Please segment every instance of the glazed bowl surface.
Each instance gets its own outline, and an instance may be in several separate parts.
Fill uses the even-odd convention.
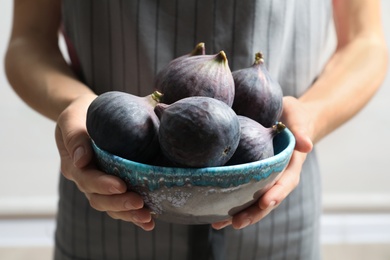
[[[154,166],[130,161],[109,153],[99,148],[92,142],[98,167],[106,173],[117,176],[126,182],[129,190],[133,190],[141,195],[148,206],[158,219],[171,223],[186,224],[208,224],[224,220],[237,213],[257,201],[265,192],[271,188],[280,177],[289,162],[295,146],[295,139],[290,130],[286,128],[283,132],[279,133],[273,140],[275,156],[254,162],[239,165],[201,168],[178,168]]]

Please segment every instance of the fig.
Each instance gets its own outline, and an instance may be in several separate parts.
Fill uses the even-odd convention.
[[[181,167],[178,164],[173,162],[166,157],[164,153],[163,153],[160,148],[160,151],[156,156],[153,161],[150,162],[151,165],[165,167]]]
[[[123,158],[142,163],[147,163],[153,159],[159,150],[158,134],[159,120],[154,112],[154,108],[158,101],[161,93],[155,92],[145,97],[141,97],[118,91],[109,91],[98,96],[88,107],[86,125],[88,134],[98,147],[106,151]]]
[[[235,95],[233,105],[233,110],[239,115],[246,116],[260,123],[265,127],[271,127],[280,119],[283,107],[283,92],[281,87],[277,81],[270,75],[264,63],[263,55],[260,52],[255,54],[255,60],[252,66],[232,72],[235,85]]]
[[[218,54],[212,55],[199,55],[182,57],[172,61],[164,68],[159,72],[155,79],[155,89],[163,94],[161,101],[161,103],[170,104],[187,97],[198,96],[204,96],[214,98],[224,102],[231,107],[234,99],[234,83],[232,75],[225,52],[221,50]]]
[[[238,115],[241,131],[240,140],[237,148],[235,152],[226,165],[233,165],[247,163],[257,161],[268,158],[274,156],[273,139],[277,134],[283,131],[286,127],[282,122],[278,122],[270,128],[266,128],[256,121],[251,119],[247,117]]]
[[[159,71],[155,78],[156,83],[154,84],[160,84],[160,79],[164,77],[164,73],[166,73],[166,71],[167,67],[172,66],[177,66],[176,64],[180,63],[181,60],[192,56],[205,55],[205,44],[202,42],[201,42],[197,44],[191,52],[176,58],[170,61],[170,62],[166,67]]]
[[[159,138],[161,150],[169,160],[181,166],[190,167],[207,167],[224,165],[232,156],[238,145],[240,137],[240,127],[237,115],[227,104],[219,100],[213,98],[200,96],[196,96],[182,99],[171,104],[164,104],[160,103],[156,105],[155,112],[160,119]]]

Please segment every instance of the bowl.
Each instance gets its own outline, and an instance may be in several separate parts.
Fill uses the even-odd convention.
[[[295,139],[292,133],[287,128],[273,139],[275,155],[269,158],[254,162],[230,166],[198,168],[180,168],[153,166],[128,160],[109,153],[101,149],[92,141],[98,167],[106,173],[117,176],[126,182],[128,189],[139,193],[143,198],[146,204],[158,219],[171,223],[184,224],[208,224],[224,220],[237,213],[257,201],[265,192],[271,188],[280,177],[290,160],[295,144]]]

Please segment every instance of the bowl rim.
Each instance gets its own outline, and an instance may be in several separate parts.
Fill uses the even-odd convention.
[[[234,165],[219,166],[209,167],[191,168],[179,167],[171,167],[152,165],[133,161],[116,155],[108,152],[104,150],[97,146],[93,140],[91,139],[92,146],[94,150],[105,155],[106,156],[115,158],[119,160],[127,166],[130,166],[140,168],[144,168],[150,171],[161,171],[162,169],[166,169],[166,171],[173,171],[171,170],[180,171],[186,171],[190,170],[194,175],[194,172],[200,173],[203,172],[215,172],[234,171],[238,169],[247,168],[255,168],[264,165],[272,164],[272,162],[284,161],[286,157],[290,158],[293,151],[295,147],[296,141],[294,136],[292,132],[286,127],[280,134],[284,134],[287,136],[288,144],[284,149],[274,156],[257,161],[246,163]]]

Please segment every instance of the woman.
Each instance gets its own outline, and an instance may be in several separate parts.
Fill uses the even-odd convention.
[[[321,209],[319,172],[313,145],[352,117],[363,108],[378,89],[385,75],[387,63],[387,51],[381,26],[379,1],[366,0],[256,1],[217,0],[213,1],[107,1],[47,0],[29,1],[15,0],[13,29],[6,58],[6,71],[11,85],[24,101],[37,111],[57,122],[56,139],[61,158],[60,197],[57,221],[55,259],[316,259],[320,259],[319,218]],[[211,54],[223,49],[227,54],[230,66],[234,70],[252,65],[254,52],[263,51],[269,71],[280,83],[284,91],[283,120],[296,137],[297,143],[291,160],[282,177],[257,203],[225,221],[203,226],[191,226],[167,224],[154,219],[138,195],[126,189],[125,184],[117,178],[98,171],[92,161],[92,152],[85,126],[86,109],[96,95],[111,90],[121,90],[142,96],[152,93],[153,76],[172,59],[188,52],[200,41],[205,42],[207,52]],[[66,63],[58,47],[58,31],[62,25],[72,63]],[[337,42],[330,41],[334,22]]]

